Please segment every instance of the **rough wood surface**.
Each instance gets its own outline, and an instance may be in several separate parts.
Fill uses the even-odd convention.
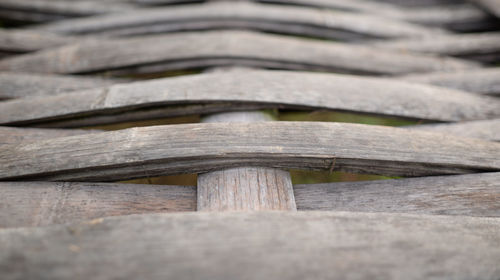
[[[486,33],[456,34],[457,35],[442,35],[425,38],[421,38],[417,40],[411,39],[402,39],[379,42],[374,44],[378,47],[387,48],[405,52],[417,52],[464,57],[472,57],[482,55],[491,55],[500,53],[500,32],[488,32]]]
[[[315,108],[335,110],[342,110],[429,120],[450,121],[485,119],[500,117],[500,100],[492,97],[478,95],[430,86],[406,83],[390,79],[357,77],[353,76],[315,73],[274,71],[239,70],[226,73],[213,73],[124,84],[101,88],[52,96],[36,97],[0,102],[0,124],[33,125],[59,127],[75,126],[79,123],[58,123],[59,120],[71,119],[82,120],[88,118],[84,125],[108,123],[120,121],[120,115],[127,120],[146,118],[165,117],[174,114],[208,113],[218,110],[235,110],[235,103],[260,104],[267,108],[286,107]],[[205,104],[193,110],[174,110],[181,104]],[[217,108],[208,104],[219,104]],[[169,113],[169,106],[175,106]],[[365,89],[370,88],[369,94]]]
[[[228,28],[241,28],[262,30],[283,33],[346,40],[346,39],[379,38],[419,37],[436,35],[444,32],[439,30],[427,28],[391,19],[363,14],[350,13],[280,5],[265,5],[248,2],[222,2],[187,5],[171,7],[134,10],[127,13],[112,14],[103,16],[69,20],[55,22],[40,28],[42,30],[66,34],[102,34],[119,36],[168,32]]]
[[[500,217],[499,195],[500,173],[480,173],[475,174],[423,177],[404,179],[319,184],[295,185],[293,189],[298,211],[325,210],[334,210],[368,212],[384,212],[425,214],[479,216]],[[66,223],[110,216],[160,212],[196,211],[197,197],[196,186],[172,186],[93,183],[23,182],[0,182],[0,210],[0,227],[24,227]],[[265,169],[260,169],[264,175]]]
[[[465,122],[461,122],[441,124],[426,124],[422,125],[408,126],[407,128],[413,129],[430,131],[442,133],[446,133],[463,137],[468,137],[477,138],[494,141],[500,141],[500,119],[490,119],[492,120],[473,121]]]
[[[442,73],[442,72],[407,75],[401,77],[401,79],[412,82],[416,82],[452,88],[470,92],[494,95],[500,95],[500,68],[482,68],[480,69]]]
[[[263,122],[234,124],[224,123],[189,124],[134,128],[91,135],[64,137],[17,145],[5,145],[0,148],[0,179],[13,179],[76,181],[109,181],[183,173],[199,173],[226,168],[249,166],[327,170],[337,170],[401,176],[414,176],[465,173],[500,170],[500,143],[490,142],[469,138],[459,138],[443,134],[397,128],[367,125],[340,123],[295,122]]]
[[[0,182],[0,227],[40,226],[65,223],[109,216],[162,212],[181,211],[194,211],[196,207],[196,192],[194,187],[182,186],[169,186],[126,184],[82,183],[20,182]]]
[[[48,32],[32,30],[12,29],[0,29],[0,51],[16,53],[21,53],[35,51],[46,48],[58,46],[70,43],[74,41],[73,37],[62,36]]]
[[[107,86],[120,82],[124,82],[126,80],[96,78],[94,77],[82,77],[55,75],[30,73],[10,72],[0,72],[0,82],[1,86],[0,91],[0,99],[5,99],[36,96],[56,95],[61,93]]]
[[[22,142],[31,141],[35,141],[53,138],[67,136],[80,135],[84,134],[97,133],[101,131],[97,130],[70,129],[51,129],[29,128],[2,127],[1,127],[0,128],[0,144],[18,144]]]
[[[371,212],[390,212],[424,214],[483,216],[500,217],[500,173],[483,173],[479,174],[448,176],[438,176],[403,179],[351,182],[332,183],[304,185],[295,185],[294,189],[298,210],[325,210]]]
[[[148,36],[137,38],[106,40],[93,40],[58,48],[20,56],[0,61],[0,70],[54,73],[79,73],[117,70],[109,74],[142,73],[158,72],[170,70],[226,65],[257,66],[290,69],[301,69],[350,72],[364,74],[399,74],[438,71],[446,71],[476,68],[477,64],[458,59],[438,57],[419,54],[403,53],[363,46],[355,46],[350,44],[307,40],[282,36],[241,31],[215,31],[213,32],[173,34],[157,36]]]
[[[197,211],[245,211],[282,210],[294,211],[296,208],[290,172],[271,168],[249,167],[239,167],[198,174],[197,193]],[[258,111],[251,112],[237,112],[223,113],[211,115],[204,118],[202,122],[209,123],[243,123],[271,121],[270,117]]]
[[[368,279],[392,278],[421,279],[431,277],[458,279],[496,279],[500,272],[498,261],[500,257],[500,220],[495,218],[460,217],[369,213],[329,212],[301,212],[295,213],[275,212],[271,213],[196,213],[137,215],[93,220],[85,223],[37,228],[6,229],[0,231],[0,268],[4,279],[127,279],[132,278],[165,279]]]

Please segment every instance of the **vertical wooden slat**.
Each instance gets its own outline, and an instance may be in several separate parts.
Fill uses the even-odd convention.
[[[272,168],[250,167],[240,167],[199,174],[198,179],[197,211],[240,211],[279,210],[296,211],[296,207],[290,173],[282,170]],[[205,118],[202,122],[232,122],[236,123],[247,122],[270,121],[270,117],[260,112],[233,112],[227,113],[215,114]]]

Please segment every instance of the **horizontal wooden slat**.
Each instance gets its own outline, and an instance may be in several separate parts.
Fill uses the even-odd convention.
[[[402,76],[401,79],[408,81],[430,84],[462,90],[470,92],[494,95],[500,95],[500,67],[498,68],[485,68],[461,71],[453,72],[449,72],[441,73],[443,72],[416,74]]]
[[[500,119],[493,119],[491,120],[472,121],[466,122],[462,122],[442,124],[430,124],[410,126],[406,128],[425,130],[428,131],[443,133],[447,133],[463,137],[469,137],[495,141],[500,141]]]
[[[484,119],[500,116],[500,99],[430,86],[400,82],[390,79],[357,77],[348,75],[342,75],[298,72],[241,70],[228,73],[212,73],[115,85],[108,87],[50,96],[44,96],[0,102],[0,124],[33,124],[53,126],[72,126],[76,123],[65,123],[64,119],[75,119],[86,125],[108,122],[121,121],[120,116],[126,119],[156,117],[154,111],[162,106],[184,104],[209,104],[226,103],[226,106],[220,106],[220,110],[232,110],[232,104],[237,103],[261,104],[268,107],[292,107],[343,110],[430,120],[449,121]],[[185,109],[185,114],[214,112],[214,107],[205,106],[194,112]],[[96,115],[110,115],[108,119],[96,119]],[[166,117],[169,113],[167,108],[160,117]],[[148,108],[152,110],[152,115],[146,114]],[[138,109],[145,114],[137,114]],[[177,110],[170,113],[178,114]]]
[[[124,82],[126,80],[97,78],[91,77],[81,77],[57,75],[11,72],[0,72],[0,82],[1,86],[0,91],[0,99],[5,99],[47,95],[56,95],[61,93],[93,88],[103,87],[120,82]]]
[[[423,177],[403,179],[299,185],[294,186],[294,193],[299,211],[322,210],[332,210],[366,212],[384,212],[426,214],[480,216],[500,217],[500,207],[498,201],[500,194],[500,173],[481,173],[475,174]],[[196,211],[196,186],[173,186],[129,184],[49,182],[0,182],[0,210],[0,227],[25,227],[67,223],[110,216],[144,213],[191,211]]]
[[[226,65],[243,65],[248,64],[263,67],[294,69],[305,69],[354,72],[364,74],[400,74],[416,72],[458,70],[476,68],[477,64],[463,60],[405,53],[400,53],[363,46],[355,46],[348,44],[308,40],[282,36],[239,31],[217,31],[215,32],[172,34],[166,35],[124,39],[90,41],[26,55],[0,61],[0,70],[54,73],[80,73],[122,69],[113,73],[116,74],[148,72],[159,72],[167,70]]]
[[[449,176],[438,176],[404,179],[353,182],[331,183],[293,186],[298,210],[326,210],[372,212],[388,212],[426,214],[453,215],[482,216],[491,216],[500,217],[500,173],[483,173],[476,174]]]
[[[448,35],[443,35],[420,39],[416,40],[412,39],[402,39],[390,41],[382,41],[374,44],[377,46],[405,52],[407,51],[456,56],[464,57],[485,56],[483,55],[500,54],[500,32],[488,32],[486,33],[479,33]]]
[[[84,223],[49,227],[0,230],[0,268],[4,279],[123,279],[128,278],[167,279],[241,279],[244,274],[246,279],[308,279],[312,277],[323,279],[361,279],[388,278],[423,279],[433,275],[455,279],[494,279],[500,272],[498,267],[500,235],[500,219],[490,218],[334,212],[300,212],[296,213],[273,212],[269,213],[196,213],[139,215],[94,220]]]
[[[0,0],[1,19],[20,20],[28,22],[42,22],[61,19],[66,17],[81,16],[85,16],[104,13],[108,13],[124,11],[129,9],[132,7],[124,3],[115,2],[110,4],[108,0],[105,5],[98,1],[71,1],[49,0]]]
[[[264,5],[247,2],[227,2],[226,1],[205,4],[187,5],[172,7],[134,10],[127,13],[123,13],[55,22],[38,28],[42,30],[66,34],[83,34],[130,35],[195,30],[226,28],[241,28],[263,30],[268,30],[273,32],[339,39],[384,38],[395,38],[413,36],[430,36],[445,32],[439,30],[427,28],[395,20],[363,14],[359,14],[280,5]]]
[[[0,51],[16,53],[20,53],[29,52],[51,47],[67,44],[75,40],[72,36],[62,36],[48,32],[31,30],[11,29],[0,29]]]
[[[0,189],[1,194],[0,201],[0,227],[40,226],[65,223],[108,216],[177,211],[196,211],[196,188],[185,186],[172,186],[121,184],[91,183],[63,183],[41,182],[0,182]]]
[[[101,132],[98,130],[68,129],[53,129],[27,128],[5,127],[0,127],[0,144],[18,144],[22,142],[31,141],[35,141],[53,138],[60,137],[78,135],[94,133]]]
[[[108,181],[184,173],[197,173],[231,167],[248,166],[326,170],[340,170],[350,172],[363,172],[401,176],[412,176],[465,173],[500,170],[500,143],[490,142],[468,138],[457,138],[442,134],[388,127],[341,123],[289,122],[243,123],[236,125],[228,123],[175,125],[135,128],[104,133],[59,138],[17,145],[5,145],[0,148],[0,179],[18,179],[64,181]]]

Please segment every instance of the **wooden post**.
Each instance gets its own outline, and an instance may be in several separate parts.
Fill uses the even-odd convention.
[[[290,173],[282,170],[272,168],[250,167],[240,167],[199,174],[198,176],[197,211],[242,211],[277,210],[296,211],[296,207]],[[260,112],[232,112],[216,114],[204,118],[203,122],[233,122],[237,123],[246,122],[271,121],[271,118]]]

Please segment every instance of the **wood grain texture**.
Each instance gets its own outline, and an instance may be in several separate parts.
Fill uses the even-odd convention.
[[[195,187],[122,184],[90,183],[62,183],[40,182],[0,182],[0,189],[1,195],[0,202],[0,227],[40,226],[66,223],[110,216],[160,212],[183,211],[194,211],[196,207],[196,192]]]
[[[71,127],[77,126],[79,121],[88,120],[81,125],[101,124],[127,120],[164,117],[181,114],[204,113],[233,110],[239,106],[235,104],[259,105],[269,108],[299,108],[339,110],[430,120],[451,121],[486,119],[500,117],[500,99],[430,86],[406,83],[390,79],[357,77],[353,76],[315,73],[274,71],[239,70],[226,73],[212,73],[124,84],[52,96],[34,97],[27,99],[0,102],[0,124]],[[175,109],[181,105],[190,106],[195,104],[199,105],[190,109],[185,108]],[[65,123],[69,119],[74,119],[78,122]]]
[[[325,211],[335,210],[363,212],[385,212],[442,215],[454,215],[500,217],[500,207],[498,203],[499,191],[500,173],[481,173],[475,174],[423,177],[404,179],[318,184],[295,185],[293,189],[298,211],[320,210]],[[195,186],[173,186],[94,183],[24,182],[0,182],[0,210],[0,227],[25,227],[67,223],[110,216],[142,213],[196,211],[197,207],[197,191]],[[265,177],[267,171],[276,169],[258,168],[259,172]],[[276,199],[278,195],[272,194]],[[234,208],[239,206],[235,203]]]
[[[298,209],[303,210],[379,212],[450,215],[485,216],[500,217],[500,173],[482,173],[476,174],[449,176],[438,176],[403,179],[334,183],[295,185],[294,190]]]
[[[158,7],[149,9],[133,10],[128,13],[113,14],[96,17],[59,21],[39,28],[42,30],[65,34],[102,34],[118,36],[196,30],[205,30],[227,28],[236,28],[253,29],[298,35],[347,40],[349,39],[417,37],[430,36],[445,33],[439,30],[427,28],[396,20],[368,15],[315,9],[310,8],[278,5],[265,5],[248,2],[222,2],[203,4],[183,5],[172,7]]]
[[[22,142],[43,140],[53,138],[67,136],[80,135],[101,132],[98,130],[68,129],[51,129],[29,128],[2,127],[0,128],[0,144],[18,144]]]
[[[292,183],[290,173],[279,169],[255,167],[239,167],[198,174],[197,191],[197,211],[255,211],[276,210],[295,211],[296,209]],[[257,111],[249,112],[233,112],[210,115],[204,118],[201,122],[208,123],[231,123],[235,124],[257,122],[264,122],[273,120],[267,115]]]
[[[56,95],[62,93],[76,91],[85,89],[96,88],[107,86],[120,82],[124,82],[127,80],[98,78],[92,77],[82,77],[42,74],[29,73],[11,72],[0,72],[0,84],[2,85],[0,89],[0,99],[6,99],[26,97],[37,96]]]
[[[438,71],[446,71],[476,68],[477,64],[457,59],[390,51],[363,46],[354,46],[349,44],[308,40],[268,34],[261,34],[243,31],[216,31],[212,32],[172,34],[157,36],[148,36],[137,38],[106,40],[92,40],[32,54],[28,54],[0,61],[0,70],[54,73],[76,73],[95,72],[120,69],[116,74],[153,72],[225,65],[254,66],[293,69],[340,71],[364,74],[399,74]]]
[[[8,229],[0,231],[0,268],[4,279],[111,279],[134,278],[161,279],[301,279],[319,278],[324,279],[389,279],[394,278],[423,279],[435,274],[442,278],[464,279],[495,279],[499,274],[498,260],[500,256],[500,222],[498,218],[490,218],[335,212],[302,212],[295,213],[276,212],[272,213],[195,213],[140,215],[93,220],[85,223],[26,229]]]
[[[493,141],[500,141],[500,119],[490,119],[492,120],[473,121],[465,122],[461,122],[442,124],[428,124],[411,126],[405,127],[410,129],[423,130],[442,133],[445,133],[463,137],[467,137],[476,138]]]
[[[0,148],[0,179],[13,179],[76,181],[109,181],[185,173],[201,173],[220,169],[247,166],[325,170],[334,170],[402,176],[414,176],[465,173],[500,170],[500,143],[467,138],[457,138],[449,135],[397,128],[341,123],[291,122],[264,122],[232,124],[228,123],[192,124],[135,128],[101,133],[97,136],[87,135],[64,137],[17,145],[5,145]]]
[[[424,38],[416,40],[412,39],[403,39],[374,43],[378,47],[387,48],[405,52],[418,52],[445,55],[464,57],[471,57],[481,55],[485,55],[498,54],[500,51],[500,32],[487,32],[485,33],[478,33],[434,36],[430,38]]]
[[[482,68],[471,70],[442,73],[443,72],[416,74],[412,74],[400,77],[405,81],[416,82],[446,87],[477,93],[493,95],[500,95],[500,68]]]

